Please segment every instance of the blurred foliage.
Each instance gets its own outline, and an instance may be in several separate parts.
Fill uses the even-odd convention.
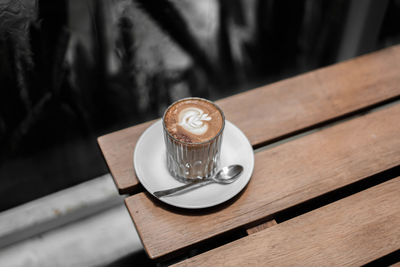
[[[155,73],[145,73],[135,65],[135,26],[130,16],[124,15],[118,18],[116,38],[111,40],[114,44],[110,47],[110,35],[106,33],[108,20],[106,1],[87,1],[91,19],[91,46],[88,51],[79,41],[73,48],[73,61],[65,59],[71,46],[71,33],[68,29],[68,0],[58,1],[41,0],[27,9],[22,5],[15,7],[15,3],[29,2],[20,0],[2,9],[14,9],[18,23],[8,23],[2,26],[1,44],[4,57],[1,61],[2,71],[2,82],[7,90],[2,90],[0,121],[0,133],[3,157],[35,149],[53,142],[64,142],[74,136],[95,135],[108,130],[122,127],[159,116],[161,107],[165,108],[172,100],[170,89],[173,83],[185,83],[191,94],[208,98],[213,91],[229,92],[262,82],[269,77],[283,73],[285,69],[298,67],[300,55],[315,60],[328,58],[322,55],[340,30],[340,22],[335,19],[345,7],[345,1],[337,1],[333,4],[326,4],[319,1],[297,1],[288,8],[289,1],[256,1],[252,38],[240,42],[241,53],[245,55],[245,60],[241,61],[234,55],[232,45],[232,27],[249,27],[242,0],[218,0],[218,29],[215,40],[217,49],[216,57],[207,52],[192,33],[178,7],[170,0],[132,0],[135,5],[149,16],[158,27],[189,56],[194,65],[179,73],[172,73],[161,64]],[[108,72],[109,60],[108,52],[113,46],[121,67],[114,73]],[[143,75],[148,96],[146,107],[140,107],[143,96],[138,87],[138,75]],[[304,20],[307,6],[309,19]],[[315,67],[322,62],[314,62]],[[46,139],[44,143],[36,141]],[[23,151],[18,149],[23,145]]]

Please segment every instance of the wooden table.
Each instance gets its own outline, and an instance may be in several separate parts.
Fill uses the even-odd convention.
[[[155,121],[148,122],[99,137],[98,142],[120,194],[130,194],[125,202],[148,256],[152,259],[176,263],[180,266],[240,265],[358,265],[397,257],[400,246],[400,46],[395,46],[217,101],[228,119],[240,128],[248,137],[255,150],[255,168],[251,181],[241,194],[224,204],[206,210],[186,210],[169,207],[145,192],[135,176],[132,160],[135,143],[143,131]]]

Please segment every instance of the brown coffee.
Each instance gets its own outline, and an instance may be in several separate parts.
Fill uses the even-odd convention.
[[[223,126],[223,116],[219,108],[212,103],[206,100],[195,98],[190,98],[188,99],[184,99],[173,104],[166,112],[164,116],[164,124],[169,134],[179,141],[185,143],[203,143],[217,136]]]

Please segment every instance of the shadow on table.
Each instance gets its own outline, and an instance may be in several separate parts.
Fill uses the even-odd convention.
[[[128,267],[135,266],[157,266],[157,263],[154,262],[149,259],[145,252],[146,251],[141,250],[143,251],[136,252],[122,258],[107,265],[109,267],[119,267],[130,266]]]
[[[218,212],[224,209],[225,209],[235,203],[244,193],[247,189],[250,183],[251,183],[251,179],[249,183],[237,194],[231,198],[224,202],[215,206],[211,207],[196,209],[189,209],[171,206],[171,205],[165,203],[151,194],[145,190],[143,190],[143,191],[150,200],[157,206],[163,209],[177,214],[189,216],[201,216],[209,214]]]

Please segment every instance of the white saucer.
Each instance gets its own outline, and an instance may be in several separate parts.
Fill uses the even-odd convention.
[[[204,208],[214,206],[224,202],[230,199],[236,195],[246,186],[250,179],[254,168],[254,153],[251,145],[246,137],[239,128],[226,120],[221,150],[221,161],[220,166],[222,167],[234,164],[238,164],[242,165],[244,169],[238,180],[231,184],[226,185],[216,184],[212,184],[178,195],[168,196],[160,198],[161,201],[177,207],[195,209]],[[169,174],[166,165],[166,154],[161,119],[145,130],[137,142],[134,153],[134,166],[137,177],[146,190],[152,194],[156,191],[184,185]]]

